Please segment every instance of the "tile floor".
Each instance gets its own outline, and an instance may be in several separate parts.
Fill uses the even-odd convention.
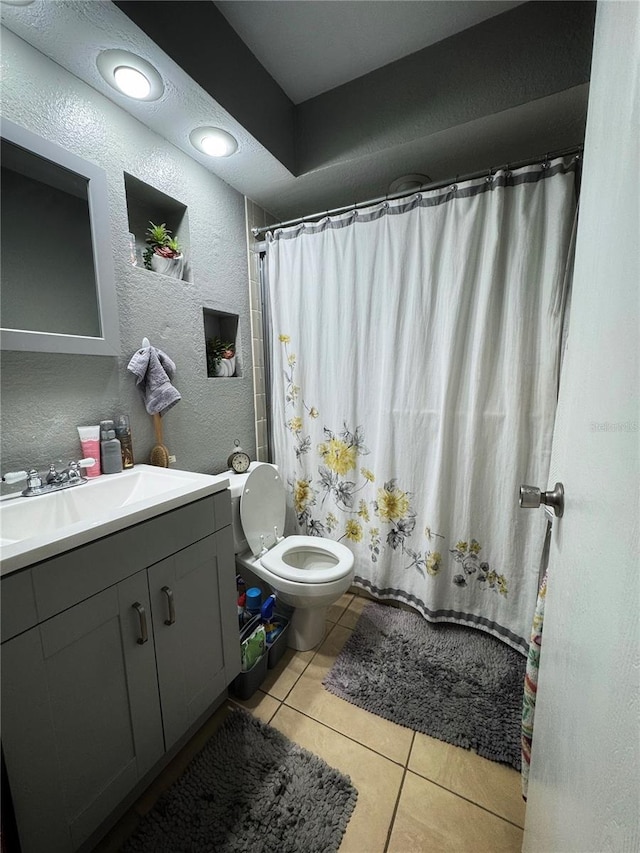
[[[340,849],[341,853],[514,853],[521,850],[525,809],[520,793],[520,775],[510,768],[484,759],[475,754],[402,727],[354,706],[326,691],[321,682],[352,630],[366,599],[348,593],[329,611],[326,638],[318,649],[305,652],[286,651],[278,666],[270,672],[261,689],[246,702],[227,701],[160,776],[97,849],[94,853],[114,853],[161,793],[178,776],[235,704],[242,706],[349,776],[358,791],[358,800]]]

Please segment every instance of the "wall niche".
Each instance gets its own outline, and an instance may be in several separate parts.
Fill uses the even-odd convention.
[[[238,354],[238,315],[231,313],[203,307],[203,320],[206,355],[207,374],[208,378],[222,378],[241,377],[241,367]]]
[[[193,281],[190,260],[190,239],[187,207],[177,200],[135,177],[125,172],[124,177],[128,216],[129,230],[132,242],[131,251],[131,263],[141,269],[156,274],[164,274],[158,271],[148,270],[144,265],[144,253],[148,246],[145,239],[150,223],[157,225],[165,224],[172,237],[177,240],[184,258],[184,264],[181,275],[175,277],[188,282]]]

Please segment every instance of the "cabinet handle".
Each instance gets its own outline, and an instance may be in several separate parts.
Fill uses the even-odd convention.
[[[138,613],[140,625],[140,636],[137,640],[137,643],[141,645],[148,641],[148,633],[146,615],[143,605],[136,601],[132,606]]]
[[[173,593],[171,589],[167,586],[163,586],[161,591],[164,592],[167,598],[169,618],[164,620],[165,625],[169,626],[175,623],[175,609]]]

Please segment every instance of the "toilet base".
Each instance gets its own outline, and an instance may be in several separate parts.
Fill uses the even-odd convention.
[[[324,639],[326,627],[327,606],[307,608],[296,608],[293,613],[289,627],[287,643],[288,647],[301,651],[305,651],[314,648]]]

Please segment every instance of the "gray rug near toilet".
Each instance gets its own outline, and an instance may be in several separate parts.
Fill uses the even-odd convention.
[[[337,851],[356,803],[357,792],[348,778],[326,764],[323,760],[295,744],[278,731],[239,709],[232,712],[182,775],[158,801],[122,848],[122,853],[273,853],[295,853],[333,853]]]
[[[420,615],[392,607],[373,603],[365,607],[356,626],[323,683],[330,692],[356,705],[391,721],[458,746],[474,750],[483,757],[520,768],[520,734],[523,688],[526,659],[523,655],[486,633],[458,625],[429,623]]]

